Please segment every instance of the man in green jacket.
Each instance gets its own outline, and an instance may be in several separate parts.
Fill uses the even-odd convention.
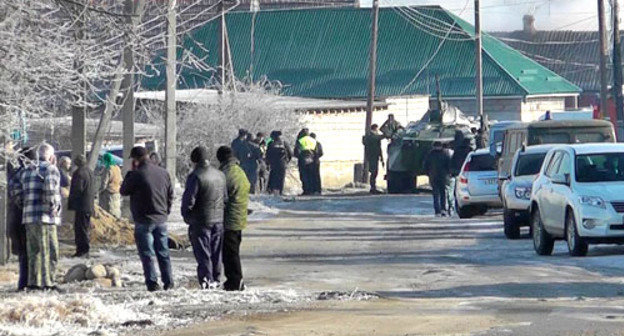
[[[249,198],[250,184],[245,173],[239,164],[231,148],[227,146],[221,146],[217,151],[217,158],[220,163],[220,170],[226,175],[226,186],[228,197],[225,208],[223,247],[223,254],[222,258],[226,280],[224,284],[224,289],[228,291],[239,291],[245,289],[240,258],[240,244],[242,240],[242,231],[247,227],[247,209]]]

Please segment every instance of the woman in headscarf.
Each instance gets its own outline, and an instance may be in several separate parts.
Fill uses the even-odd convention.
[[[105,210],[117,218],[121,218],[121,200],[120,189],[122,182],[122,178],[121,169],[115,163],[113,157],[110,153],[105,153],[102,158],[102,161],[104,166],[103,170],[99,195],[99,205]]]

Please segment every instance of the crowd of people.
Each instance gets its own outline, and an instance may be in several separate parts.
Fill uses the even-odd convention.
[[[54,147],[44,143],[36,148],[26,148],[20,151],[18,163],[9,166],[9,187],[8,230],[13,253],[18,256],[19,264],[18,290],[58,290],[54,277],[59,256],[57,228],[64,220],[63,199],[66,199],[67,209],[74,213],[75,257],[89,257],[91,221],[94,212],[95,196],[115,216],[121,216],[119,205],[121,196],[129,196],[134,226],[134,236],[144,275],[146,288],[150,291],[174,288],[168,241],[167,221],[174,201],[174,188],[169,175],[149,154],[145,147],[137,146],[131,152],[132,168],[122,180],[120,168],[114,164],[111,157],[103,156],[100,183],[96,186],[96,178],[84,155],[75,156],[73,162],[68,158],[56,159]],[[199,285],[207,289],[220,288],[221,264],[226,278],[222,288],[226,290],[241,290],[245,289],[239,252],[243,232],[247,223],[247,208],[251,184],[231,147],[223,146],[217,150],[218,169],[210,165],[207,150],[201,146],[194,149],[190,158],[195,168],[188,177],[182,201],[181,214],[189,227],[188,234],[198,266],[197,273]],[[157,279],[156,262],[160,270],[162,288]],[[277,135],[273,141],[281,141]]]
[[[303,190],[303,195],[320,195],[322,191],[322,186],[320,170],[320,159],[323,155],[322,145],[316,138],[316,134],[312,133],[305,127],[298,133],[295,145],[291,148],[289,144],[282,138],[282,131],[273,131],[267,139],[263,133],[257,133],[255,137],[245,129],[240,129],[237,137],[232,141],[231,145],[234,155],[238,160],[250,184],[250,192],[253,194],[266,192],[279,195],[283,194],[287,168],[293,157],[297,159],[299,175]]]

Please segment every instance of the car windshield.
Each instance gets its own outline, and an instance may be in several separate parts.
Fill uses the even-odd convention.
[[[472,155],[470,163],[470,171],[496,171],[496,163],[495,158],[488,154],[481,154],[479,155]]]
[[[577,182],[603,182],[624,181],[624,153],[599,153],[595,154],[576,155],[576,178]]]
[[[542,153],[538,154],[528,154],[520,155],[517,161],[515,172],[515,176],[521,176],[534,175],[539,173],[541,167],[545,157],[546,153]]]

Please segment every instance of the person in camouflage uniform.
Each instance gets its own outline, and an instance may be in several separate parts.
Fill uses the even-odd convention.
[[[58,249],[57,226],[61,221],[60,172],[55,165],[54,148],[48,144],[39,145],[39,161],[34,165],[27,167],[21,175],[21,202],[23,206],[23,213],[22,222],[26,229],[26,234],[28,265],[28,289],[56,289],[54,278],[58,257]]]

